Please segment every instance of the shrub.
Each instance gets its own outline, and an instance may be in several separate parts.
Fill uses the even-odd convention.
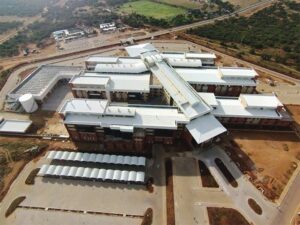
[[[33,185],[35,180],[35,178],[38,172],[39,172],[39,168],[37,168],[31,171],[31,172],[28,176],[25,181],[25,184],[29,185]]]
[[[153,220],[153,212],[152,208],[148,208],[144,214],[143,220],[141,224],[142,225],[151,225]]]
[[[26,197],[25,196],[21,196],[17,198],[10,204],[10,205],[6,211],[5,216],[6,217],[7,217],[12,214],[19,205],[20,203],[24,201]]]

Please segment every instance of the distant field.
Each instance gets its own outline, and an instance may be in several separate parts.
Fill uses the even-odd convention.
[[[248,1],[242,0],[228,0],[226,1],[234,5],[239,5],[241,7],[245,7],[255,3],[259,2],[259,0],[246,0]]]
[[[185,0],[159,0],[159,2],[165,3],[173,5],[182,7],[187,8],[193,9],[201,7],[201,5],[202,5],[207,1],[201,1]]]
[[[170,6],[169,5],[157,3],[146,0],[142,0],[140,1],[130,2],[122,5],[120,9],[121,12],[130,14],[131,13],[135,13],[148,17],[152,17],[158,19],[165,19],[174,17],[181,14],[185,14],[186,10],[182,8]]]
[[[208,1],[204,0],[157,0],[160,2],[176,6],[178,6],[190,9],[200,8]],[[238,5],[241,7],[245,7],[255,3],[259,2],[259,0],[224,0],[236,6]]]

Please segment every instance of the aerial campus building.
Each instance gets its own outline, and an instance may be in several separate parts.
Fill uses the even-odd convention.
[[[73,67],[56,67],[53,77],[39,75],[39,71],[32,74],[8,95],[9,104],[17,109],[19,94],[31,93],[40,104],[47,95],[59,80],[64,82],[68,79],[74,98],[68,100],[60,107],[59,112],[72,140],[98,143],[102,143],[107,150],[143,151],[146,145],[157,143],[171,144],[178,140],[184,140],[195,148],[207,145],[218,139],[219,135],[226,133],[226,127],[236,127],[275,128],[286,129],[291,125],[292,121],[283,106],[274,94],[262,95],[255,92],[258,74],[252,68],[215,67],[215,54],[203,53],[159,52],[152,44],[143,44],[133,46],[125,47],[129,57],[114,57],[92,56],[86,59],[86,71]],[[37,87],[33,94],[28,88],[33,77],[38,77],[45,82],[44,87]]]

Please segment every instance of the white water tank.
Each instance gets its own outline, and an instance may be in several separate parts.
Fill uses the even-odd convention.
[[[38,108],[38,106],[32,94],[29,93],[27,94],[22,95],[19,99],[19,101],[26,112],[29,113],[35,112]]]

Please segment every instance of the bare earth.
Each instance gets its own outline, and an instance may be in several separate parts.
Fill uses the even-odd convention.
[[[240,151],[238,154],[240,164],[246,164],[241,166],[249,173],[257,177],[257,181],[253,182],[257,184],[261,183],[273,193],[273,198],[278,198],[293,172],[299,164],[300,154],[300,143],[299,139],[295,134],[289,133],[278,133],[274,132],[270,133],[266,132],[246,131],[242,131],[231,131],[231,135],[234,141],[237,145]]]

